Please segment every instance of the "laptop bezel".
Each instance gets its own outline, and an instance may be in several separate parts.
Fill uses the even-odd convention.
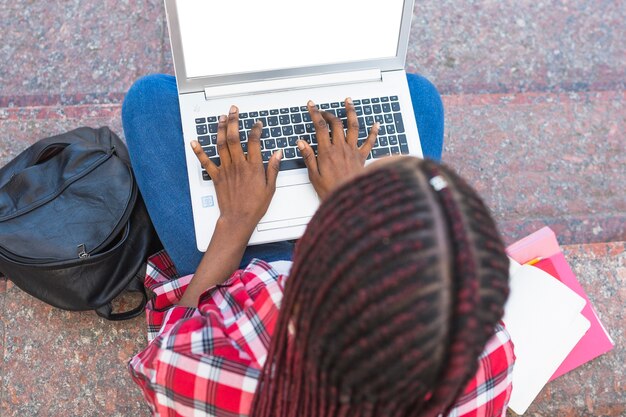
[[[164,0],[174,64],[175,73],[180,94],[198,92],[203,91],[205,87],[287,78],[355,71],[370,69],[377,69],[383,71],[404,69],[415,0],[404,0],[400,33],[398,39],[398,45],[395,57],[390,58],[324,65],[236,74],[188,78],[185,67],[176,3],[183,0]]]

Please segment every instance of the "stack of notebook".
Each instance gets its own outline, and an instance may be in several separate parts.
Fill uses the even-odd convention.
[[[561,251],[553,231],[546,227],[506,248],[511,260],[511,293],[506,305],[503,320],[515,346],[516,361],[513,372],[513,389],[509,406],[517,414],[523,414],[527,409],[546,383],[612,349],[614,343],[601,323],[587,296],[578,282]]]

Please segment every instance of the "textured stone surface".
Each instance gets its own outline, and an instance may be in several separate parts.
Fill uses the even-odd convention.
[[[135,79],[144,74],[159,71],[162,66],[163,24],[163,2],[159,0],[121,1],[108,0],[96,2],[90,1],[70,0],[59,3],[40,0],[0,1],[0,21],[2,29],[2,43],[0,47],[0,77],[1,81],[0,104],[7,105],[12,103],[18,106],[36,103],[40,104],[118,101]]]
[[[466,1],[448,0],[438,1],[416,1],[407,68],[412,71],[420,72],[432,80],[445,93],[484,93],[530,91],[575,91],[623,89],[626,78],[626,24],[626,8],[622,1],[606,0],[580,0],[506,1],[474,0]]]
[[[430,0],[416,2],[406,69],[427,75],[445,93],[481,93],[533,91],[574,91],[623,89],[626,76],[626,49],[622,41],[626,36],[626,10],[618,0],[592,0],[524,2]],[[154,72],[173,73],[163,2],[157,0],[89,2],[74,0],[58,4],[41,0],[0,2],[0,20],[3,30],[3,41],[0,51],[1,104],[21,106],[35,104],[119,102],[127,88],[141,75]]]
[[[0,108],[0,168],[35,141],[42,138],[58,134],[83,126],[97,127],[108,126],[122,138],[123,134],[121,123],[121,105],[116,104],[112,105],[49,106],[45,107],[10,108]]]
[[[47,305],[33,298],[9,283],[5,303],[0,322],[6,331],[6,342],[3,361],[4,375],[1,388],[0,415],[5,417],[42,416],[79,416],[83,417],[112,416],[120,417],[149,415],[149,411],[127,371],[127,361],[146,344],[145,320],[142,316],[126,322],[107,322],[91,312],[80,313],[63,311]]]
[[[579,281],[587,293],[599,316],[615,343],[615,348],[610,352],[580,367],[548,384],[533,403],[525,415],[531,417],[554,416],[626,416],[626,370],[624,366],[626,362],[626,317],[623,309],[626,304],[626,242],[616,242],[609,244],[577,245],[564,247],[564,253]],[[510,417],[516,415],[509,412]]]
[[[493,212],[509,242],[519,239],[546,224],[553,226],[562,243],[583,243],[626,239],[626,197],[624,191],[626,180],[626,113],[624,92],[592,92],[586,93],[551,94],[478,95],[444,96],[446,112],[446,136],[443,160],[451,165],[477,189]]]
[[[166,19],[163,15],[164,26],[163,41],[163,65],[160,72],[174,75],[175,74],[173,65],[173,61],[171,49],[171,45],[169,35],[169,31]]]

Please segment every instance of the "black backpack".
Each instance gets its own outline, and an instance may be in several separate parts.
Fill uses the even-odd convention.
[[[5,275],[24,291],[56,307],[68,310],[96,310],[97,314],[110,320],[123,320],[137,316],[143,311],[147,298],[143,283],[146,258],[162,248],[137,187],[126,146],[115,134],[105,127],[96,130],[86,127],[38,141],[0,169],[0,276]],[[121,313],[112,313],[111,301],[125,290],[142,293],[142,301],[135,309]]]

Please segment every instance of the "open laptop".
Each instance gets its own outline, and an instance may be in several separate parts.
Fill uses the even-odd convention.
[[[299,0],[165,0],[178,89],[185,149],[197,244],[199,251],[206,250],[219,215],[219,211],[213,183],[200,165],[189,144],[190,140],[198,140],[209,156],[218,162],[216,147],[217,118],[235,104],[240,112],[240,136],[245,152],[247,144],[247,133],[254,122],[260,119],[264,125],[262,140],[264,162],[279,148],[283,148],[283,158],[272,203],[250,238],[250,245],[299,238],[317,208],[320,201],[309,181],[306,168],[296,146],[297,138],[304,138],[316,148],[315,134],[306,109],[307,100],[312,99],[321,110],[330,111],[345,120],[344,98],[352,97],[361,124],[359,143],[363,141],[374,122],[382,123],[378,139],[366,163],[391,154],[423,156],[404,69],[414,0],[318,0],[311,2]]]

